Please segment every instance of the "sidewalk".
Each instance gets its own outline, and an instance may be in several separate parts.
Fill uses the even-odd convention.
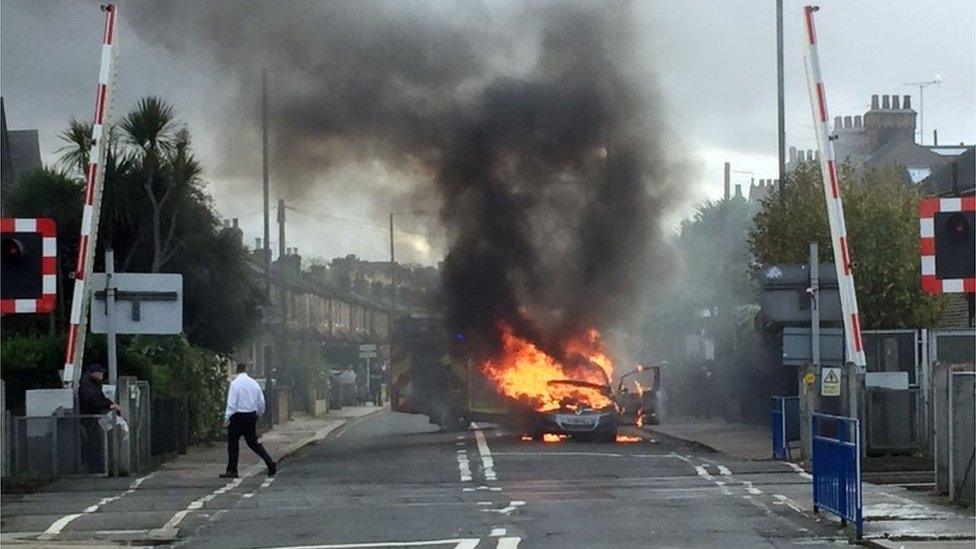
[[[964,540],[960,546],[973,547],[973,541],[976,537],[976,519],[972,512],[951,505],[946,498],[927,492],[912,491],[899,486],[873,484],[865,481],[862,488],[865,545],[882,548],[903,548],[955,547],[956,540]],[[661,425],[646,426],[648,430],[743,460],[772,462],[771,437],[768,427],[737,423],[728,423],[723,420],[699,420],[676,418]],[[804,511],[812,513],[812,492],[810,480],[795,484],[794,500],[802,503]],[[833,517],[821,512],[820,517]],[[789,493],[791,489],[783,487],[784,492]]]
[[[265,465],[242,443],[239,471],[242,477],[233,481],[217,478],[226,465],[226,444],[192,446],[186,455],[165,463],[159,469],[145,475],[119,478],[81,477],[60,479],[33,494],[3,494],[0,542],[3,546],[28,543],[33,546],[57,547],[56,542],[104,542],[143,543],[150,540],[165,542],[175,539],[183,528],[188,528],[203,511],[197,512],[214,499],[233,496],[232,492],[256,488],[265,478]],[[315,419],[301,414],[261,435],[261,442],[275,460],[282,461],[282,469],[288,468],[287,457],[304,447],[338,433],[342,427],[366,416],[387,409],[370,405],[361,407],[343,407]],[[63,547],[80,547],[77,543]]]

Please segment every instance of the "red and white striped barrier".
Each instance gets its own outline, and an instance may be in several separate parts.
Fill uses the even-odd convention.
[[[41,238],[41,294],[40,298],[24,299],[0,299],[0,314],[27,313],[48,313],[53,311],[56,302],[57,288],[57,254],[56,225],[54,220],[49,218],[1,218],[0,223],[0,234],[19,233],[38,233]]]
[[[89,298],[88,280],[91,276],[96,245],[103,178],[103,165],[107,150],[105,135],[112,95],[116,49],[116,33],[117,7],[110,4],[102,7],[105,12],[105,22],[102,43],[101,59],[92,133],[92,150],[87,176],[77,262],[74,274],[75,279],[65,355],[65,364],[62,379],[65,385],[76,386],[80,376],[80,370],[83,360]]]
[[[933,198],[923,199],[919,204],[921,262],[921,288],[924,293],[932,294],[951,293],[976,293],[976,278],[943,279],[938,277],[936,271],[936,258],[935,217],[936,213],[951,212],[976,211],[976,196],[956,198]]]
[[[859,315],[841,195],[837,173],[834,149],[827,127],[829,118],[818,54],[816,31],[812,14],[819,8],[812,6],[805,6],[804,11],[808,51],[805,61],[807,79],[820,157],[820,163],[831,235],[841,303],[845,326],[845,341],[848,360],[856,365],[862,373],[866,364],[862,341]]]

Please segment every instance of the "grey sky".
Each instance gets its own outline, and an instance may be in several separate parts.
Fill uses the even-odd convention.
[[[634,52],[664,98],[669,125],[676,130],[691,162],[687,185],[693,188],[687,205],[674,211],[677,217],[693,202],[721,194],[722,161],[731,161],[735,170],[753,171],[757,178],[774,178],[776,168],[775,1],[716,1],[633,2],[634,16],[643,32]],[[945,83],[925,90],[926,143],[931,143],[931,129],[939,130],[940,143],[976,142],[976,4],[970,0],[930,2],[825,0],[817,17],[823,67],[831,115],[859,114],[866,110],[871,93],[918,94],[903,83],[941,76]],[[190,128],[198,154],[204,162],[218,209],[227,217],[241,217],[248,244],[260,231],[260,162],[257,120],[233,142],[245,164],[230,171],[220,157],[227,144],[217,142],[222,117],[253,110],[257,88],[241,90],[236,79],[198,48],[176,53],[134,31],[125,19],[134,2],[121,2],[120,65],[114,113],[119,114],[144,95],[157,94],[172,102]],[[5,98],[9,127],[40,129],[42,153],[47,163],[56,159],[57,134],[72,116],[84,119],[91,117],[102,16],[95,3],[28,1],[0,1],[0,91]],[[330,257],[348,252],[379,260],[388,254],[383,225],[391,205],[355,192],[360,183],[396,177],[380,165],[365,165],[354,171],[334,175],[343,185],[323,185],[301,201],[302,210],[367,221],[363,224],[339,223],[296,213],[289,218],[289,245],[297,245],[306,256]],[[810,111],[802,69],[803,42],[801,13],[803,3],[786,0],[787,144],[814,149]],[[397,248],[401,257],[429,262],[437,259],[436,244],[432,256],[422,253],[423,239],[403,234],[417,245]],[[425,232],[423,221],[404,219],[414,232]],[[160,34],[176,22],[159,17]],[[748,175],[738,175],[736,182],[748,185]],[[491,8],[509,3],[483,2]],[[622,9],[615,2],[606,9]]]

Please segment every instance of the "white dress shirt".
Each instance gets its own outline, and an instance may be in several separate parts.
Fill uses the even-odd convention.
[[[230,385],[227,398],[227,404],[225,414],[225,419],[229,420],[234,413],[245,412],[256,412],[260,415],[264,413],[265,409],[265,401],[262,389],[256,381],[243,372],[237,375]]]

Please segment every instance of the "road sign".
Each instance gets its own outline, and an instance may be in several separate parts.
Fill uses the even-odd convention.
[[[840,396],[841,392],[841,368],[827,367],[821,369],[821,396],[831,396],[833,397]]]
[[[103,273],[94,273],[90,282],[92,290],[91,329],[93,333],[108,333],[109,316],[111,316],[112,332],[119,334],[177,334],[182,332],[183,300],[182,274],[115,273],[110,275]],[[114,295],[114,308],[110,310],[107,297],[109,291]]]
[[[811,294],[807,291],[810,287],[810,266],[806,264],[769,264],[761,267],[759,274],[761,290],[760,301],[763,319],[767,322],[778,323],[809,323],[811,316]],[[842,320],[841,308],[836,273],[832,263],[819,263],[818,284],[820,321],[825,322],[838,322]]]
[[[964,197],[962,198],[933,198],[923,199],[919,205],[921,265],[921,288],[924,293],[976,293],[976,228],[976,197]]]
[[[370,358],[377,358],[378,354],[378,348],[376,344],[361,344],[359,347],[359,358],[369,359]]]
[[[53,311],[56,300],[57,258],[56,225],[52,218],[1,218],[0,223],[0,234],[2,238],[2,270],[0,274],[2,299],[0,303],[0,314],[23,313],[45,313]]]

